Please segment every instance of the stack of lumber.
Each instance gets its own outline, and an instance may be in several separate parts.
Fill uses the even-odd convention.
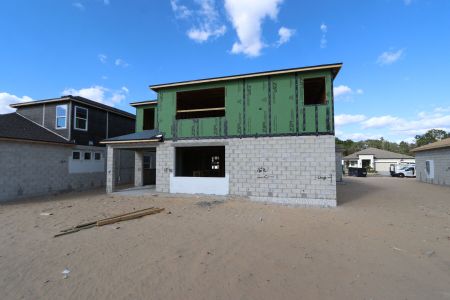
[[[162,212],[165,208],[159,208],[152,207],[144,209],[135,211],[128,213],[123,214],[108,218],[102,219],[95,221],[77,225],[73,227],[59,231],[61,232],[57,234],[53,237],[58,237],[64,235],[80,231],[80,230],[112,224],[118,222],[139,218],[148,215],[150,215]]]

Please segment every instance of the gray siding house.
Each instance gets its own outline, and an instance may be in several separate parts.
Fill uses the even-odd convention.
[[[416,169],[417,179],[423,182],[450,186],[450,138],[448,138],[440,141],[419,147],[412,150],[415,154],[416,162]]]
[[[85,98],[73,96],[62,96],[64,97],[23,103],[14,104],[10,106],[17,109],[14,113],[0,115],[0,201],[6,201],[37,196],[49,195],[104,186],[106,179],[106,149],[98,141],[108,138],[133,132],[135,125],[135,115],[93,101]],[[132,152],[121,151],[117,157],[117,173],[116,184],[132,183],[134,174],[134,157]]]

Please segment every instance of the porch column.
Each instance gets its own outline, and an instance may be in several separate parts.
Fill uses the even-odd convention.
[[[114,192],[115,188],[115,172],[116,174],[115,165],[115,158],[117,150],[116,150],[112,147],[108,145],[107,148],[107,164],[106,193],[110,193]]]
[[[141,150],[136,150],[135,153],[135,164],[134,185],[135,187],[142,186],[143,186],[143,151]]]

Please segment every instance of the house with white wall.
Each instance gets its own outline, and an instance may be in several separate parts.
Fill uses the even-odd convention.
[[[404,163],[415,163],[415,158],[411,156],[403,154],[379,149],[370,147],[354,153],[344,157],[343,160],[346,167],[352,167],[365,168],[369,167],[378,173],[386,175],[389,174],[390,166],[399,164]]]

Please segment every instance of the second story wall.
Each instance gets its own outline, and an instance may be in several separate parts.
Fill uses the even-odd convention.
[[[135,131],[135,120],[131,118],[98,108],[72,101],[62,101],[18,107],[17,113],[57,134],[78,145],[89,145],[102,146],[98,143],[103,139],[132,133]],[[58,118],[57,115],[58,107],[60,108]]]
[[[210,83],[195,84],[188,86],[165,88],[158,91],[158,100],[156,126],[164,135],[166,139],[200,138],[270,136],[322,134],[334,134],[333,112],[332,73],[326,69],[321,71],[304,72],[267,76]],[[215,88],[225,88],[225,114],[221,116],[201,118],[177,118],[177,93],[198,90]],[[318,104],[310,104],[305,102],[305,84],[312,78],[322,79],[325,84],[324,96],[325,102]],[[143,107],[138,107],[136,116],[142,115]],[[143,129],[137,126],[137,132]]]

